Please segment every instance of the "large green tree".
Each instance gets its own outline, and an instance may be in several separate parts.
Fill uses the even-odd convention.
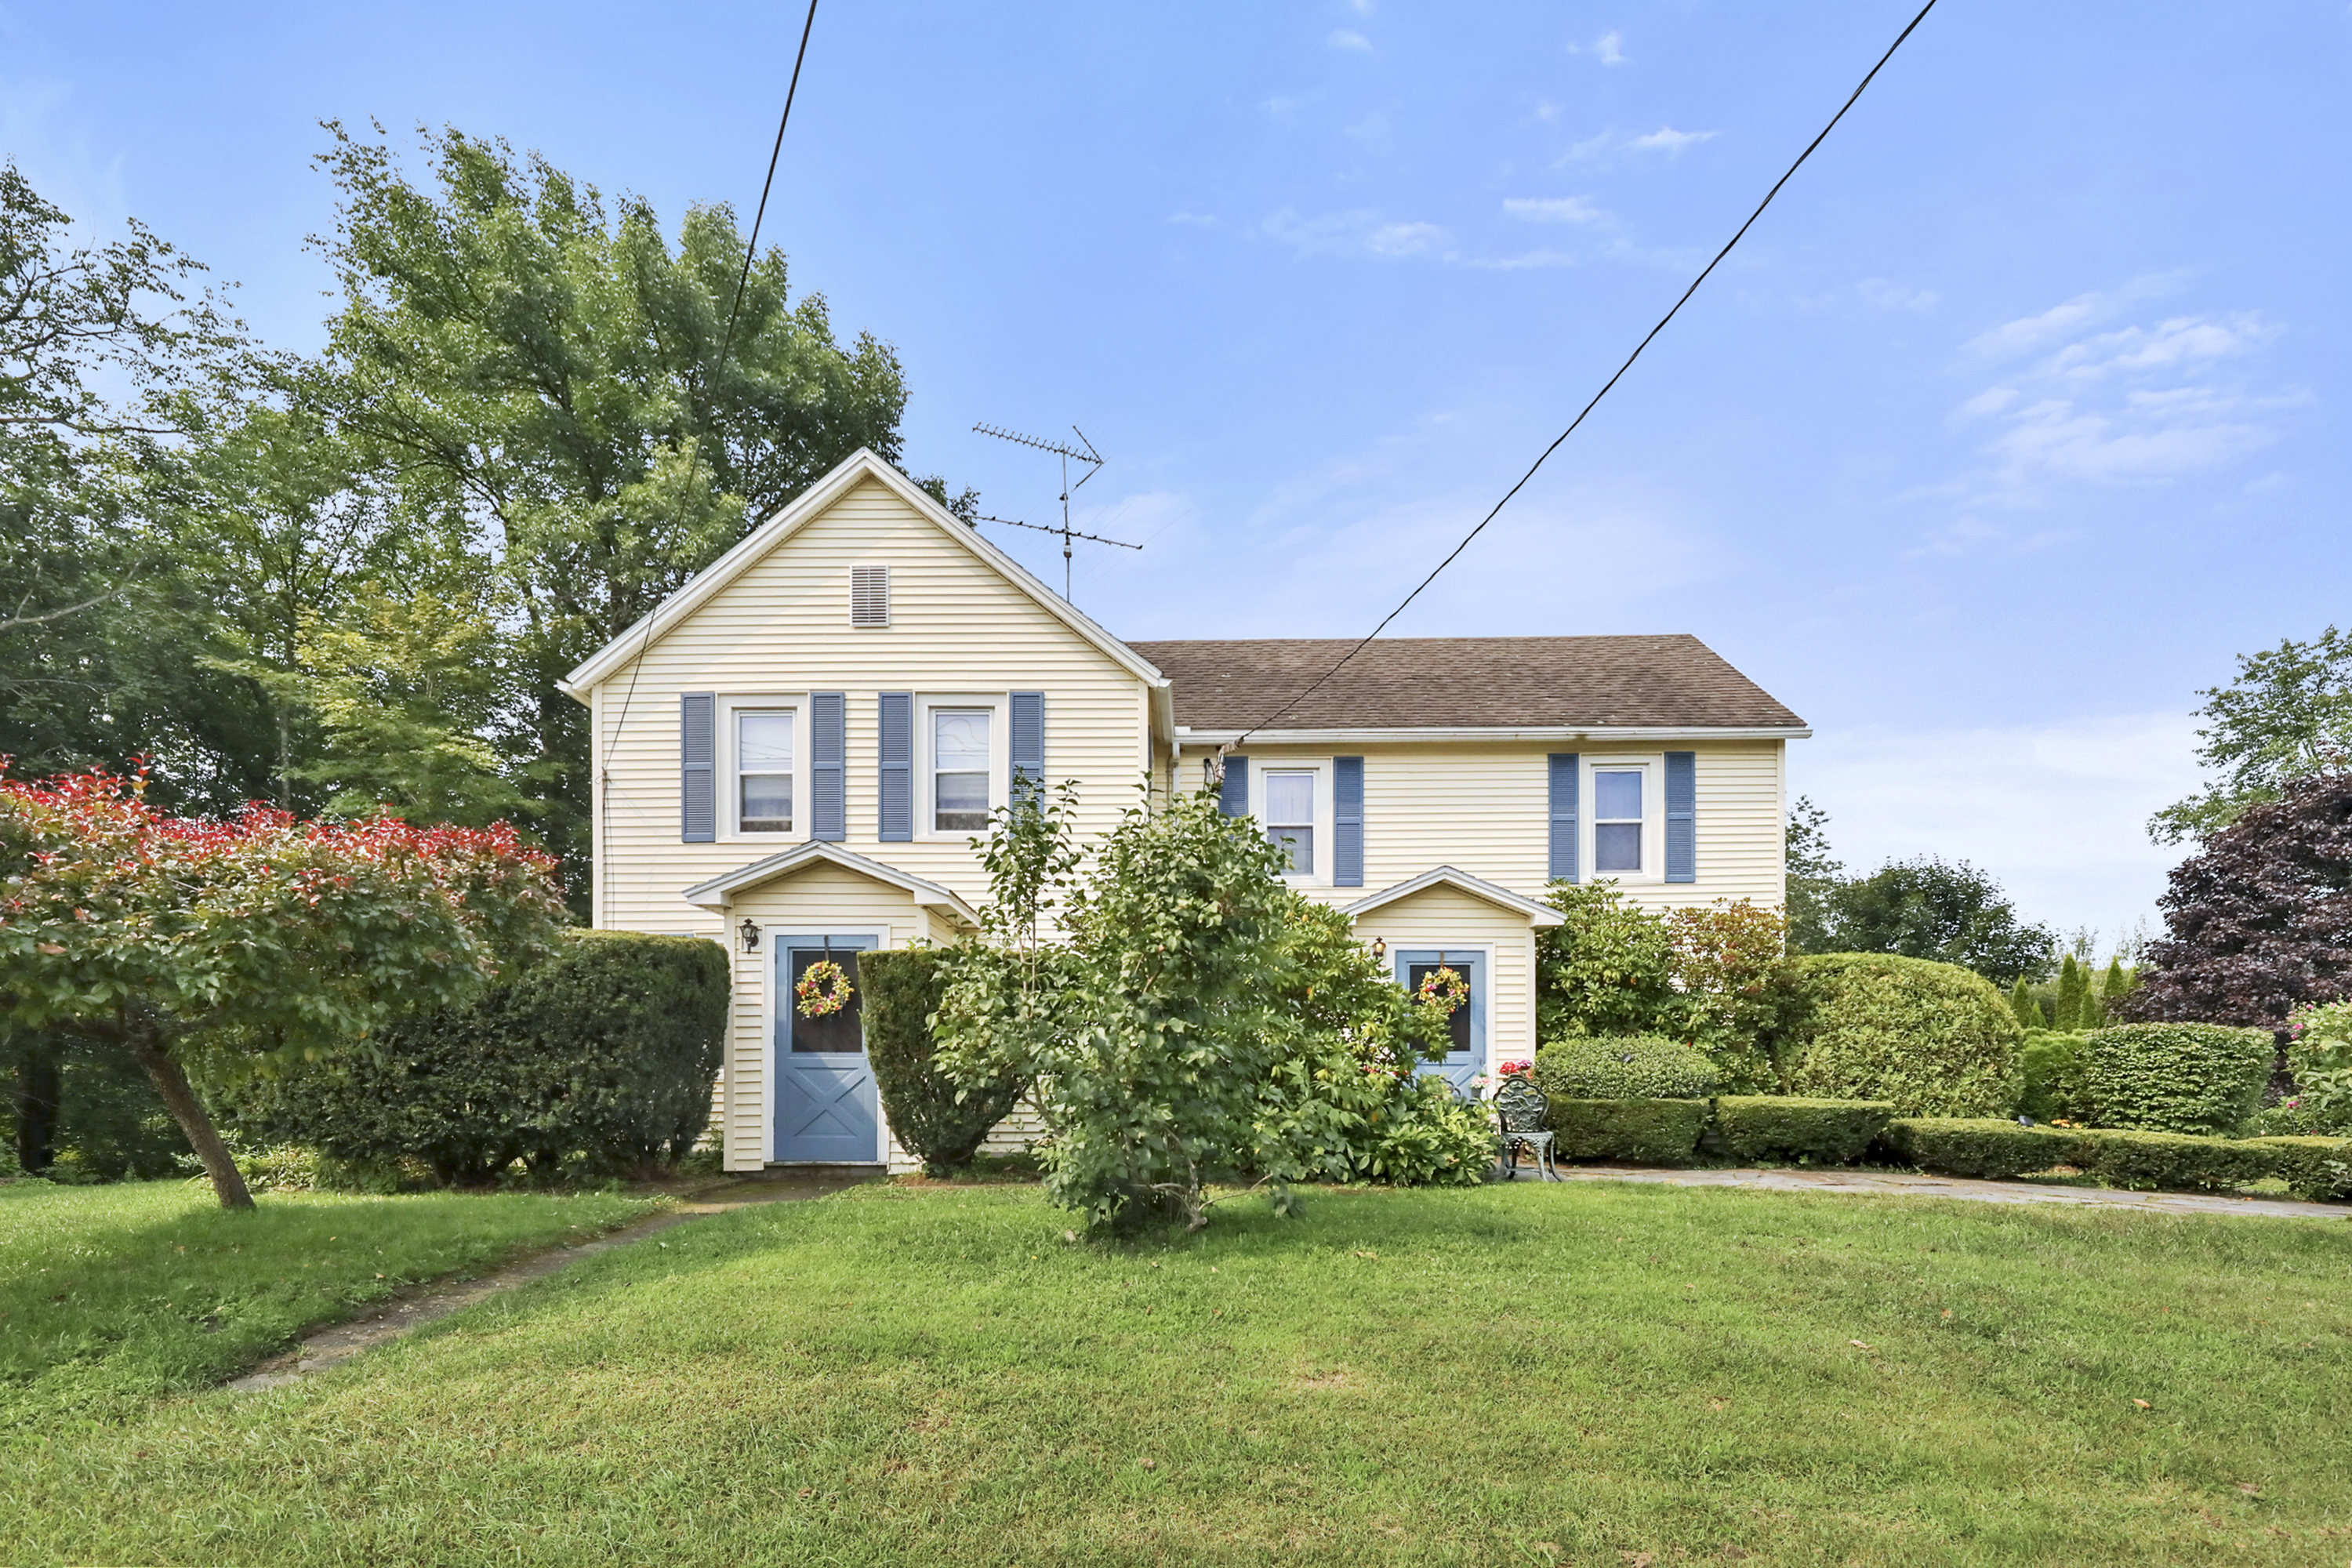
[[[2352,636],[2332,626],[2307,643],[2284,638],[2277,647],[2238,658],[2239,673],[2229,685],[2202,690],[2200,762],[2221,775],[2202,791],[2158,813],[2149,822],[2150,836],[2159,844],[2208,839],[2240,819],[2252,805],[2280,799],[2286,786],[2300,778],[2352,770]]]
[[[1924,857],[1888,864],[1869,876],[1840,884],[1830,896],[1822,952],[1889,953],[1950,963],[1971,969],[1999,984],[2009,985],[2021,976],[2037,977],[2048,970],[2055,939],[2050,929],[2023,921],[1995,878],[1969,863]]]
[[[338,436],[377,452],[409,509],[465,516],[510,592],[515,708],[501,736],[507,773],[529,798],[534,826],[577,875],[585,870],[592,758],[584,711],[554,689],[567,669],[633,623],[810,482],[862,446],[896,461],[906,388],[894,350],[867,333],[838,343],[822,295],[789,296],[784,255],[767,249],[743,272],[745,239],[727,205],[692,206],[673,244],[648,203],[630,195],[613,201],[539,157],[452,130],[426,138],[427,174],[414,180],[385,143],[330,125],[333,143],[320,161],[341,192],[338,226],[320,243],[341,282],[327,363]]]

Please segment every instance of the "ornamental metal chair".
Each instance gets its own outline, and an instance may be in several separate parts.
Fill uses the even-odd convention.
[[[1549,1100],[1522,1074],[1505,1075],[1493,1098],[1500,1153],[1507,1181],[1516,1179],[1521,1151],[1534,1154],[1539,1180],[1560,1181],[1553,1159],[1554,1134],[1548,1127]]]

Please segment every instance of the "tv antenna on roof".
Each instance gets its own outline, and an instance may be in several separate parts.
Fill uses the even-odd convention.
[[[983,517],[979,521],[1009,524],[1061,536],[1066,573],[1065,599],[1071,603],[1073,540],[1080,538],[1122,548],[1140,550],[1143,546],[1075,531],[1070,525],[1070,502],[1075,490],[1093,477],[1105,461],[1080,430],[1073,425],[1079,447],[1036,438],[982,423],[971,427],[976,432],[1052,453],[1061,458],[1063,483],[1060,500],[1064,522],[1056,527],[997,517]],[[1068,476],[1072,459],[1088,466],[1074,485]]]

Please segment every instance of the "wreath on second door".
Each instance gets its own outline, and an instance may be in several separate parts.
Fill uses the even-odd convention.
[[[795,984],[796,1008],[802,1016],[815,1019],[837,1015],[845,1007],[855,993],[853,984],[842,965],[829,959],[823,959],[807,966]]]
[[[1416,991],[1422,1002],[1441,1002],[1448,1015],[1465,1004],[1469,996],[1467,982],[1458,972],[1449,966],[1441,966],[1424,975]]]

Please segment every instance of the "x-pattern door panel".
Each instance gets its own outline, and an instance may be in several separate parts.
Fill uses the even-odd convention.
[[[780,1163],[874,1163],[881,1158],[878,1095],[862,1037],[862,995],[858,994],[856,953],[876,946],[870,936],[785,934],[773,941],[777,1004],[774,1045],[777,1077],[773,1158]],[[794,987],[811,965],[828,961],[841,968],[851,983],[851,998],[839,1011],[812,1020],[801,1012]]]

